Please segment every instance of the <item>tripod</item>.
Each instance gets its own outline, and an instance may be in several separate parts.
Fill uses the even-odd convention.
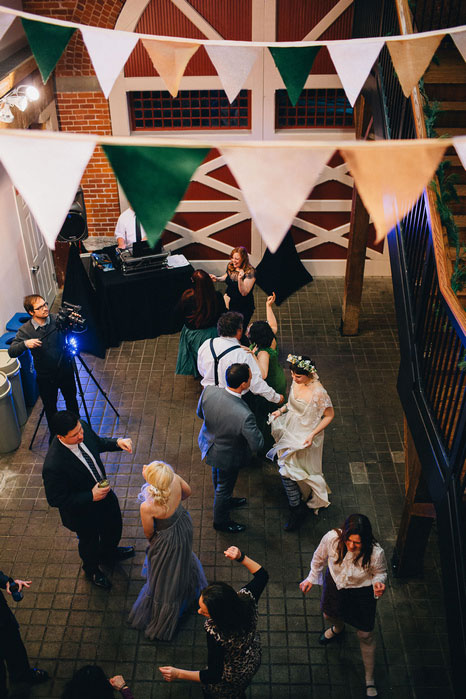
[[[94,376],[92,371],[79,354],[76,339],[69,332],[65,337],[64,347],[58,363],[58,371],[64,356],[66,356],[70,359],[79,393],[84,409],[88,424],[91,425],[91,421],[84,394],[75,358],[79,359],[80,363],[114,412],[119,419],[120,415],[110,400],[107,394]],[[28,449],[31,450],[41,422],[45,412],[45,408],[43,407],[39,417]]]

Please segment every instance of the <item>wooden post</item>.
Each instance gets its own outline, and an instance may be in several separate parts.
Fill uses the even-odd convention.
[[[422,467],[405,417],[404,419],[405,451],[405,488],[406,496],[397,539],[392,559],[392,567],[396,577],[405,577],[418,576],[422,574],[424,556],[432,524],[436,516],[434,506],[430,500],[427,487],[422,474]]]
[[[355,185],[353,185],[353,192],[349,239],[346,268],[340,332],[344,336],[358,335],[360,308],[363,285],[366,252],[369,224],[369,216],[360,198]],[[360,140],[363,135],[367,135],[369,124],[369,116],[364,97],[360,95],[355,106],[355,124],[356,138]]]

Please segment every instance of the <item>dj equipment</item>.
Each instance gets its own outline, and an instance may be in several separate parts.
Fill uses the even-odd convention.
[[[154,270],[158,270],[167,267],[168,252],[153,254],[145,254],[141,257],[136,257],[130,249],[125,249],[117,252],[117,260],[121,268],[123,275],[129,275],[149,273]]]

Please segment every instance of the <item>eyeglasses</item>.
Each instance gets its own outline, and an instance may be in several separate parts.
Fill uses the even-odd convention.
[[[35,308],[32,309],[35,311],[39,311],[45,308],[46,307],[48,307],[48,303],[46,302],[45,302],[39,306]]]

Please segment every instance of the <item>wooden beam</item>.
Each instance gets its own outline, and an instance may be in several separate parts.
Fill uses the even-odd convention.
[[[397,577],[405,577],[418,576],[422,574],[424,556],[432,524],[436,516],[434,505],[429,501],[428,490],[422,474],[422,465],[419,458],[405,417],[404,419],[405,447],[405,488],[406,496],[397,539],[392,559],[392,566],[394,573]]]
[[[365,263],[369,225],[369,216],[358,193],[355,184],[353,186],[352,208],[350,222],[350,231],[347,258],[340,330],[343,336],[353,336],[358,334],[361,299],[362,295]],[[359,139],[368,132],[369,124],[369,114],[364,97],[360,95],[355,106],[355,124],[356,138]]]

